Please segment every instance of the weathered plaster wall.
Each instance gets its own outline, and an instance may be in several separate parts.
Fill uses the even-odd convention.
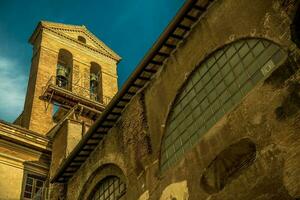
[[[256,0],[250,1],[218,0],[208,10],[205,15],[193,29],[184,42],[180,44],[178,49],[167,61],[162,69],[145,89],[134,97],[123,113],[121,118],[98,147],[70,180],[68,184],[67,199],[84,199],[84,192],[93,187],[88,181],[98,169],[107,164],[113,164],[119,167],[123,173],[127,188],[126,198],[130,200],[141,199],[182,200],[186,199],[199,200],[230,200],[234,199],[249,200],[260,200],[283,199],[292,200],[300,197],[299,175],[300,145],[299,127],[300,113],[300,72],[295,70],[299,67],[299,50],[290,39],[290,27],[294,1],[266,0],[267,1]],[[161,143],[165,130],[168,115],[175,99],[182,86],[192,72],[203,60],[216,50],[233,41],[247,37],[266,38],[278,44],[290,54],[290,61],[278,68],[264,83],[260,84],[248,94],[246,98],[231,112],[226,115],[200,139],[193,149],[183,155],[185,156],[171,168],[162,173],[159,168]],[[255,144],[256,157],[252,164],[228,181],[220,192],[208,192],[201,186],[200,181],[203,173],[207,170],[211,164],[226,148],[246,137]],[[101,177],[105,176],[104,172]]]
[[[50,178],[54,175],[60,165],[64,160],[66,158],[67,144],[68,132],[67,121],[65,121],[65,122],[62,126],[58,131],[53,139],[52,148],[55,151],[52,151],[52,156],[50,170]]]
[[[21,195],[23,190],[24,182],[24,178],[26,173],[31,173],[38,174],[42,176],[46,177],[49,169],[49,163],[50,157],[45,157],[42,153],[32,149],[0,139],[0,185],[0,200],[14,200],[21,199]]]
[[[19,199],[21,195],[23,178],[23,167],[21,163],[13,160],[7,159],[4,160],[1,155],[0,170],[0,176],[1,180],[11,180],[9,181],[1,181],[0,184],[0,199],[6,200],[15,199]],[[11,173],[6,173],[9,172]]]
[[[64,122],[53,138],[52,141],[52,148],[53,150],[51,163],[50,178],[52,178],[52,176],[56,174],[58,168],[68,156],[83,137],[83,124],[75,120],[69,119],[68,119],[64,121]]]

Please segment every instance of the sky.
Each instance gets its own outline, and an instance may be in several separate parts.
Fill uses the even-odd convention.
[[[32,51],[32,47],[28,42],[29,37],[34,30],[38,22],[41,20],[78,25],[85,25],[91,32],[122,57],[122,61],[118,64],[119,88],[121,88],[124,83],[172,19],[183,4],[185,0],[89,0],[87,1],[79,0],[0,0],[0,119],[13,122],[23,110],[31,61]]]

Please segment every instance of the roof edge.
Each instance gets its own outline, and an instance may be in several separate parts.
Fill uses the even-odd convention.
[[[122,57],[119,55],[102,41],[90,31],[89,31],[85,25],[75,25],[59,23],[55,22],[46,21],[40,20],[35,29],[29,38],[28,41],[30,44],[34,45],[34,43],[41,30],[44,28],[52,29],[54,31],[52,28],[55,26],[56,26],[67,29],[76,29],[83,32],[84,33],[93,41],[108,54],[110,54],[111,57],[119,63],[121,61]]]

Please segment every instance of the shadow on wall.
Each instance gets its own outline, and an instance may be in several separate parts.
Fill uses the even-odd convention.
[[[294,18],[293,22],[291,26],[291,33],[292,39],[297,45],[299,49],[300,47],[300,4],[299,4]]]
[[[222,190],[225,186],[227,184],[233,179],[237,177],[246,169],[253,163],[256,157],[256,146],[249,138],[245,138],[231,145],[220,153],[208,166],[204,172],[201,179],[201,186],[206,192],[210,194],[218,192]]]

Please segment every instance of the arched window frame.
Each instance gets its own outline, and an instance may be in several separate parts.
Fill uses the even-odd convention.
[[[111,176],[107,176],[101,180],[99,182],[94,188],[90,194],[88,198],[90,200],[112,199],[118,200],[126,194],[126,185],[118,176],[110,175]]]
[[[56,85],[65,89],[70,90],[72,89],[72,80],[73,62],[73,56],[71,52],[65,49],[60,49],[58,55],[56,70]],[[65,73],[64,75],[62,74]]]
[[[78,41],[79,41],[85,44],[86,44],[86,38],[82,36],[79,36],[77,37]]]
[[[79,195],[78,199],[89,199],[92,197],[94,189],[97,188],[98,184],[104,179],[109,176],[113,176],[117,177],[125,184],[127,189],[128,181],[128,180],[124,172],[124,166],[122,165],[117,165],[111,162],[106,162],[108,163],[103,163],[98,166],[95,166],[92,170],[91,168],[92,173],[88,175],[90,176],[85,180],[82,188],[80,188],[81,191]],[[123,197],[122,195],[122,199],[126,199],[127,197],[125,193]]]
[[[91,99],[99,102],[103,102],[103,95],[102,78],[102,71],[101,67],[98,63],[94,62],[91,62],[90,67],[90,97]],[[96,88],[92,88],[93,83],[94,84],[98,84],[94,87]],[[95,90],[97,91],[92,91]],[[96,82],[93,82],[94,81]]]
[[[168,130],[171,126],[172,116],[174,112],[181,113],[184,111],[176,108],[176,104],[181,95],[183,95],[184,91],[189,87],[189,83],[196,82],[193,79],[198,71],[200,71],[202,65],[206,65],[207,62],[209,62],[211,57],[216,56],[221,56],[215,60],[221,59],[222,55],[216,55],[235,45],[239,44],[237,43],[247,42],[251,40],[259,41],[264,44],[274,45],[279,49],[278,51],[282,52],[284,59],[281,60],[280,64],[276,63],[276,66],[269,66],[267,61],[260,69],[263,76],[253,87],[267,78],[270,74],[274,70],[285,62],[287,58],[287,53],[277,44],[273,42],[266,39],[260,38],[243,38],[230,43],[218,49],[210,54],[207,58],[200,62],[200,63],[189,77],[182,86],[179,93],[175,98],[172,106],[167,118],[165,131],[161,141],[160,166],[161,172],[166,170],[177,161],[183,158],[183,154],[190,149],[196,144],[198,143],[201,135],[206,133],[210,128],[214,126],[216,122],[212,124],[209,129],[205,130],[200,129],[196,128],[194,131],[198,133],[193,135],[184,136],[184,132],[175,137],[175,138],[182,137],[188,137],[187,141],[176,151],[175,149],[177,141],[166,142],[166,138],[171,136],[168,136]],[[167,149],[165,149],[165,146],[169,146],[174,145],[172,149],[176,152],[170,153],[171,156],[168,156]],[[238,103],[235,104],[231,107],[223,114],[220,116],[222,117],[236,106],[245,97],[243,96]],[[195,128],[190,124],[190,126],[186,126],[186,130]],[[210,72],[211,68],[208,68],[204,74]],[[190,116],[186,116],[185,119],[189,120]],[[248,92],[253,89],[248,88]],[[168,163],[166,163],[165,159],[168,159]],[[251,49],[257,46],[253,45]],[[230,60],[226,60],[225,62],[230,62]],[[200,112],[203,116],[206,111],[204,113]],[[244,43],[239,47],[243,47]],[[275,52],[273,56],[279,52]],[[183,143],[181,139],[179,143]],[[237,61],[242,63],[242,60]],[[217,71],[214,76],[216,77]],[[173,154],[178,153],[176,156]],[[209,103],[208,106],[212,106]],[[261,53],[265,50],[263,49]]]

